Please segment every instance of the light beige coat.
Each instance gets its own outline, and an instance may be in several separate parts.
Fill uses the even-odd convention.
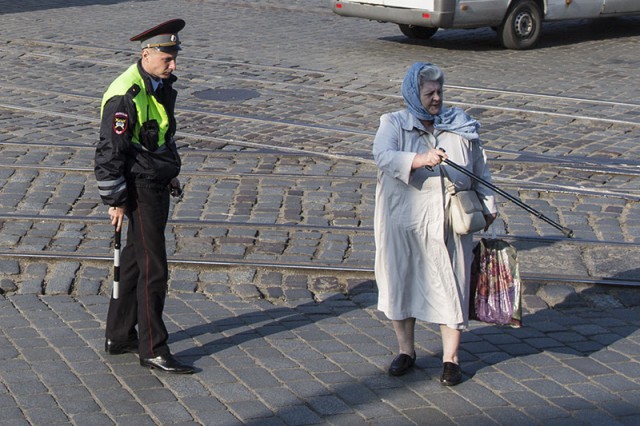
[[[430,171],[424,168],[412,170],[411,165],[416,154],[426,152],[430,147],[444,148],[450,160],[488,181],[491,177],[484,152],[479,142],[471,142],[453,133],[443,132],[427,133],[420,121],[404,110],[383,115],[374,142],[373,153],[378,169],[374,223],[376,248],[375,273],[379,292],[378,307],[391,320],[402,320],[411,317],[460,329],[467,326],[470,271],[472,261],[473,235],[460,236],[454,233],[449,224],[449,195],[444,187],[440,169],[444,167],[458,189],[476,188],[487,214],[497,212],[492,191],[450,166],[440,165]]]

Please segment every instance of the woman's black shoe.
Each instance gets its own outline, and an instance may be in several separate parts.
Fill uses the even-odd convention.
[[[461,370],[459,365],[451,362],[445,362],[443,366],[443,371],[442,375],[440,379],[440,383],[445,386],[453,386],[458,384],[462,381],[462,377]]]
[[[406,354],[401,354],[396,357],[392,362],[389,369],[389,374],[395,376],[399,376],[407,373],[414,364],[416,359],[415,351],[413,357]]]

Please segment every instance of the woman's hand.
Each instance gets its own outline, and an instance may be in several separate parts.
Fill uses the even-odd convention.
[[[486,232],[497,217],[497,213],[492,213],[494,214],[485,214],[484,216],[486,223],[484,230]]]
[[[444,160],[448,158],[446,154],[443,150],[439,149],[431,149],[425,153],[420,153],[415,156],[412,164],[412,168],[415,169],[423,167],[431,168],[439,164]]]

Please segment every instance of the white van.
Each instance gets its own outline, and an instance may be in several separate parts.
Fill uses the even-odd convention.
[[[640,14],[640,0],[330,0],[330,5],[335,14],[398,24],[403,34],[409,38],[426,39],[434,35],[438,28],[468,28],[491,27],[496,31],[503,46],[512,49],[527,49],[533,47],[539,38],[543,21],[609,17]]]

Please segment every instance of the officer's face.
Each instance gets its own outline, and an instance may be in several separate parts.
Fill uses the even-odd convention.
[[[142,55],[142,64],[145,71],[156,79],[165,79],[169,77],[172,72],[176,70],[176,60],[178,52],[177,51],[168,53],[157,50],[154,48],[148,48],[143,50]]]
[[[434,115],[439,115],[442,105],[442,88],[439,82],[435,81],[426,81],[421,85],[420,94],[420,98],[422,104],[429,114]]]

